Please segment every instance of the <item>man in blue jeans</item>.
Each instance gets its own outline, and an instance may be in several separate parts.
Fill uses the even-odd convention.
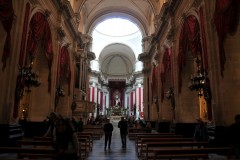
[[[126,137],[128,133],[128,124],[126,120],[125,121],[124,117],[121,117],[121,119],[118,123],[118,128],[120,128],[120,132],[122,144],[122,148],[126,148]]]

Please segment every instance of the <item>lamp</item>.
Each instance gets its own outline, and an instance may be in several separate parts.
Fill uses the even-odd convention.
[[[167,99],[171,99],[174,95],[174,91],[173,87],[170,87],[168,91],[167,90],[166,95]]]
[[[166,93],[166,97],[169,101],[170,99],[172,109],[174,110],[175,108],[175,103],[174,92],[174,88],[172,87],[170,87],[168,91]]]
[[[55,97],[55,107],[56,107],[59,101],[60,97],[64,97],[65,94],[64,93],[63,87],[59,86],[56,88]]]
[[[154,96],[153,99],[154,104],[158,104],[158,96]]]
[[[198,91],[198,96],[202,97],[208,85],[207,82],[208,81],[207,72],[203,70],[201,70],[201,66],[200,64],[201,60],[197,57],[196,56],[195,62],[197,66],[196,65],[197,69],[197,70],[195,74],[191,75],[189,85],[189,89],[193,91],[193,90]]]
[[[33,62],[31,62],[30,65],[26,66],[21,66],[19,69],[19,74],[21,78],[21,82],[24,87],[26,86],[27,88],[27,92],[31,92],[30,88],[33,87],[38,87],[41,83],[38,77],[39,77],[38,72],[36,72],[36,73],[32,71],[32,68]],[[23,96],[22,94],[21,96]]]
[[[64,97],[65,95],[63,88],[64,87],[58,86],[56,89],[56,96],[60,97]]]

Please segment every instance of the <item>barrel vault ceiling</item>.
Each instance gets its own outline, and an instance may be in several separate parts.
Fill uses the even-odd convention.
[[[149,27],[152,21],[151,16],[156,14],[155,13],[158,9],[158,5],[160,0],[83,0],[79,0],[78,4],[80,12],[84,14],[85,20],[85,32],[90,35],[96,25],[106,19],[113,17],[121,17],[126,18],[138,25],[143,37],[149,34]],[[137,57],[133,54],[131,49],[129,49],[124,45],[119,44],[115,44],[108,47],[106,47],[101,53],[99,60],[100,71],[106,76],[129,76],[134,72],[136,59]]]

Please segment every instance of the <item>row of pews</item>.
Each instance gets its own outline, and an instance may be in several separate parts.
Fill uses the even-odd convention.
[[[131,133],[131,139],[135,141],[136,149],[136,153],[138,156],[140,160],[147,160],[170,159],[180,159],[184,158],[189,159],[209,159],[209,155],[211,154],[215,154],[224,155],[225,157],[230,159],[233,158],[233,151],[231,147],[229,146],[217,146],[212,144],[208,142],[201,142],[197,141],[193,138],[188,138],[172,133],[141,133],[137,132],[139,133]]]
[[[54,148],[54,143],[52,142],[50,137],[35,136],[32,138],[22,139],[17,141],[16,146],[6,147],[0,147],[0,154],[16,154],[16,159],[42,159],[55,159],[57,152]],[[93,141],[97,139],[103,135],[100,132],[100,125],[99,127],[93,126],[91,129],[91,126],[87,126],[89,127],[84,128],[83,132],[77,132],[79,147],[79,160],[83,160],[87,158],[90,152],[92,152],[93,145]]]

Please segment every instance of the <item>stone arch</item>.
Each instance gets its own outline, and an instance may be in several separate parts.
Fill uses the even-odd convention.
[[[177,112],[180,118],[181,117],[188,117],[185,119],[192,119],[194,122],[194,119],[198,118],[200,114],[199,108],[200,108],[198,93],[194,91],[189,91],[191,90],[187,87],[190,81],[190,76],[195,73],[196,73],[196,67],[194,63],[194,57],[199,56],[201,57],[202,49],[200,38],[201,34],[200,33],[200,27],[199,20],[195,15],[191,14],[190,14],[186,16],[185,16],[183,24],[180,31],[179,38],[178,69],[179,69],[178,80],[179,101],[177,102],[182,105],[178,107],[182,108],[181,109],[177,108]],[[190,24],[192,28],[190,30]],[[179,121],[184,121],[184,119],[183,119]],[[194,30],[199,30],[197,31]],[[195,33],[193,34],[190,33]]]
[[[103,13],[99,15],[92,20],[92,22],[90,22],[88,27],[87,32],[91,36],[94,29],[97,25],[105,20],[112,18],[117,17],[128,20],[135,24],[135,25],[139,27],[140,32],[142,33],[142,37],[147,36],[145,35],[149,32],[147,32],[147,28],[144,24],[137,16],[133,15],[129,14],[131,13],[127,13],[120,11],[114,11],[116,12]]]
[[[46,117],[51,110],[52,112],[51,99],[52,77],[51,73],[53,57],[53,51],[52,34],[48,20],[49,12],[39,12],[38,8],[37,11],[34,11],[30,19],[28,34],[27,40],[27,44],[25,60],[25,65],[32,65],[32,71],[36,74],[38,71],[41,81],[41,85],[38,87],[31,87],[31,92],[27,93],[23,99],[22,103],[28,104],[28,109],[29,115],[38,115],[38,117],[34,116],[35,117],[28,117],[30,120],[35,121],[41,120]],[[43,105],[40,107],[35,107],[39,104]],[[36,30],[35,26],[41,26]]]

